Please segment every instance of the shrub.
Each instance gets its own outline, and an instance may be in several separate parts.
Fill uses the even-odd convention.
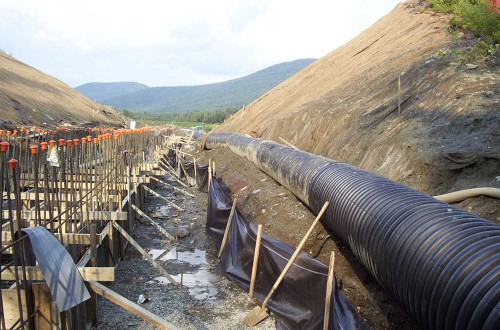
[[[453,16],[451,20],[452,25],[458,27],[471,31],[480,36],[485,37],[487,42],[494,43],[500,43],[500,16],[492,4],[489,0],[430,0],[429,2],[433,9],[438,12],[451,13]]]

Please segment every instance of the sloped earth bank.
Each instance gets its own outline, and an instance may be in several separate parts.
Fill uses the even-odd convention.
[[[262,225],[267,234],[296,247],[314,219],[313,214],[289,191],[271,178],[246,159],[235,154],[226,148],[220,147],[205,152],[189,151],[193,153],[205,163],[210,159],[215,162],[216,175],[221,176],[230,189],[232,196],[237,198],[237,207],[247,219]],[[335,237],[329,237],[327,232],[320,226],[316,227],[306,245],[304,250],[324,262],[328,263],[330,252],[334,250],[336,255],[335,268],[335,275],[349,303],[354,307],[370,326],[376,329],[417,329],[418,327],[396,304],[352,253],[349,248]],[[500,212],[499,201],[492,198],[481,197],[469,199],[455,205],[477,215],[500,224]]]
[[[456,54],[465,51],[477,41],[474,37],[466,35],[458,41],[453,41],[449,34],[449,16],[429,11],[425,1],[409,1],[400,4],[391,12],[355,38],[323,57],[250,104],[217,127],[215,131],[246,134],[281,143],[280,138],[284,138],[302,150],[351,164],[429,194],[435,195],[457,190],[485,186],[500,187],[500,181],[495,181],[500,164],[500,52],[482,61],[461,64]]]
[[[171,207],[164,201],[153,196],[148,197],[144,211],[171,234],[175,235],[178,226],[181,234],[190,234],[186,237],[179,238],[177,242],[171,242],[149,223],[138,222],[132,236],[141,246],[153,256],[162,267],[179,282],[183,277],[183,288],[175,289],[162,275],[129,244],[124,257],[117,266],[115,282],[109,287],[133,302],[137,302],[141,294],[150,300],[143,303],[143,307],[181,329],[235,329],[243,327],[242,321],[244,317],[257,304],[248,295],[235,284],[225,279],[218,264],[217,254],[205,231],[207,199],[207,194],[192,188],[187,189],[197,197],[191,198],[158,186],[154,190],[186,210],[181,213]],[[98,309],[98,323],[95,329],[156,329],[145,321],[105,299],[99,298]],[[255,329],[274,329],[274,318],[270,317]],[[175,185],[174,181],[168,182]]]
[[[210,159],[215,162],[216,174],[222,178],[231,191],[233,198],[237,198],[237,208],[246,218],[257,224],[262,224],[264,232],[292,246],[296,247],[315,218],[308,208],[299,201],[289,190],[282,186],[246,159],[233,153],[228,149],[219,147],[214,149],[196,153],[196,157],[201,159],[204,164]],[[401,310],[383,290],[364,267],[351,252],[349,248],[334,238],[329,237],[328,233],[319,224],[313,231],[304,248],[305,251],[328,264],[330,252],[335,250],[335,275],[348,301],[370,326],[376,329],[418,329],[417,325]]]

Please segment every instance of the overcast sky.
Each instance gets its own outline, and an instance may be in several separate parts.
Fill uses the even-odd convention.
[[[84,0],[0,0],[0,49],[74,87],[89,82],[137,81],[152,86],[194,85],[222,81],[243,76],[277,63],[303,58],[319,58],[351,39],[393,9],[399,0],[350,0],[346,1],[324,0],[295,1],[291,0],[249,0],[245,1],[229,0]]]

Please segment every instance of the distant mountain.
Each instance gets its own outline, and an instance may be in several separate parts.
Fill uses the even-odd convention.
[[[134,82],[122,82],[100,83],[89,83],[79,86],[75,88],[77,91],[91,99],[101,103],[107,99],[121,96],[127,94],[146,89],[151,88],[148,86],[140,83]]]
[[[99,87],[94,83],[80,86],[76,89],[90,98],[94,98],[104,104],[123,109],[139,112],[145,111],[158,113],[165,112],[205,111],[223,109],[230,107],[240,107],[251,102],[315,61],[315,59],[301,59],[293,61],[277,64],[244,77],[218,83],[194,86],[161,87],[145,88],[130,92],[121,92],[117,95],[111,95],[105,97],[107,91],[103,88],[98,98],[93,94],[88,94],[82,87],[89,85]],[[104,84],[100,87],[106,87],[110,84]],[[118,93],[118,88],[112,90]]]

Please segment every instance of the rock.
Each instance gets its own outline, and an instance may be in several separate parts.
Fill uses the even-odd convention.
[[[190,231],[185,227],[180,227],[179,229],[178,236],[179,238],[183,238],[188,236],[190,235]]]
[[[150,299],[149,297],[142,294],[140,294],[138,298],[137,304],[142,304],[149,301]]]
[[[468,63],[465,65],[467,69],[472,70],[470,69],[475,69],[479,66],[474,64]]]
[[[486,97],[490,98],[493,97],[494,93],[491,91],[486,91],[485,93]]]
[[[262,189],[257,189],[253,191],[252,190],[252,194],[254,194],[254,195],[260,192],[261,190]]]
[[[266,209],[262,209],[261,212],[263,214],[267,213],[266,212]]]

